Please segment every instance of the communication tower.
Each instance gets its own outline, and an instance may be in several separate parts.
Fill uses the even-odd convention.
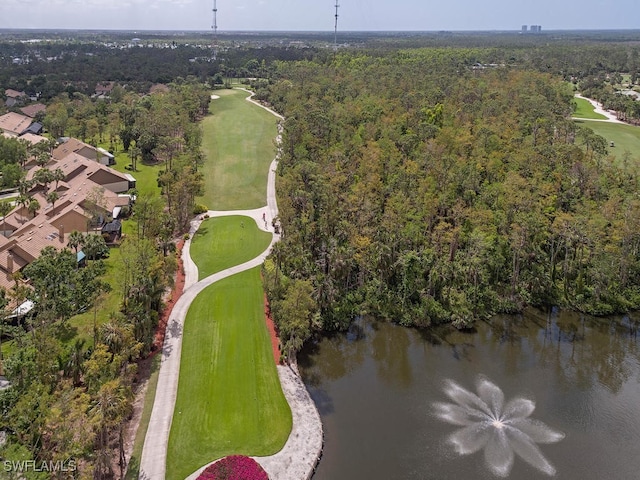
[[[336,0],[335,7],[335,16],[334,37],[334,50],[337,50],[338,46],[337,45],[337,37],[338,19],[339,15],[338,14],[339,5],[338,0]]]
[[[217,0],[213,0],[213,23],[212,27],[213,31],[212,56],[212,60],[217,60],[218,41],[217,34],[218,25],[217,27]]]

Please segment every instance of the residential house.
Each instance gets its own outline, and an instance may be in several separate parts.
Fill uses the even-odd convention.
[[[5,95],[7,98],[5,105],[10,108],[24,104],[28,99],[28,97],[25,92],[21,92],[11,89],[5,90]]]
[[[48,166],[50,170],[60,169],[64,176],[61,180],[45,185],[36,183],[29,192],[30,197],[38,202],[39,208],[35,211],[30,211],[23,205],[19,205],[4,218],[0,220],[0,286],[10,289],[13,284],[13,274],[35,260],[46,245],[61,249],[68,246],[69,234],[74,230],[99,234],[105,233],[111,242],[121,236],[121,226],[112,220],[116,218],[123,207],[130,205],[131,199],[126,193],[132,186],[131,176],[123,174],[75,152],[72,152]],[[33,179],[38,168],[32,168],[27,174],[27,179]],[[51,203],[49,194],[55,191],[59,197]]]
[[[46,113],[46,106],[40,102],[35,104],[29,105],[20,109],[23,114],[31,118],[36,118],[37,115]]]
[[[46,137],[28,132],[20,136],[20,139],[24,140],[28,142],[32,145],[35,145],[39,143],[45,141],[49,141]]]
[[[114,82],[100,82],[96,85],[95,90],[95,95],[99,97],[109,97],[114,87]]]
[[[18,137],[28,129],[32,122],[31,118],[14,112],[10,112],[0,117],[0,131],[11,137]]]
[[[115,164],[115,157],[104,149],[94,147],[77,139],[64,137],[58,140],[62,142],[52,153],[53,159],[57,161],[61,160],[71,153],[75,153],[88,159],[93,160],[103,165],[111,165]]]

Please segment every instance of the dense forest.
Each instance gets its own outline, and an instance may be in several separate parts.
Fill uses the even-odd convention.
[[[427,326],[448,321],[461,329],[498,312],[518,312],[528,305],[559,305],[599,315],[628,311],[640,305],[638,250],[640,246],[638,184],[636,172],[618,169],[589,129],[581,129],[571,120],[573,91],[563,78],[529,69],[500,66],[473,69],[472,52],[440,49],[400,50],[384,56],[343,53],[326,62],[280,63],[277,80],[260,95],[285,115],[278,188],[283,238],[265,271],[276,318],[288,333],[289,347],[297,348],[315,325],[327,329],[344,328],[357,315],[366,313],[408,325]],[[292,312],[291,304],[306,300],[305,317]]]

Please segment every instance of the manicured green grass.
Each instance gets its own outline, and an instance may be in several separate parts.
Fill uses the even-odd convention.
[[[245,262],[257,256],[267,248],[271,240],[272,234],[259,230],[253,218],[242,216],[227,217],[211,218],[204,221],[194,236],[190,251],[191,256],[198,267],[199,280],[219,271]]]
[[[249,93],[238,90],[217,90],[213,93],[222,97],[211,101],[210,110],[211,114],[203,120],[203,149],[206,158],[203,170],[205,174],[205,195],[197,200],[212,210],[251,209],[266,205],[266,190],[268,167],[275,155],[274,140],[277,134],[276,117],[263,109],[245,100]]]
[[[140,464],[144,442],[150,419],[155,398],[160,366],[161,355],[155,355],[151,361],[151,371],[144,400],[143,410],[139,425],[137,430],[132,453],[127,469],[125,480],[137,480],[139,476],[139,472]]]
[[[576,110],[573,115],[575,118],[594,119],[606,119],[607,117],[601,114],[595,112],[592,104],[588,101],[584,99],[575,97],[573,99],[577,106]]]
[[[284,446],[290,432],[292,423],[291,412],[281,389],[264,319],[263,294],[259,267],[229,277],[205,289],[191,305],[184,326],[179,385],[168,447],[167,480],[182,480],[206,463],[230,454],[239,454],[264,456],[276,453]]]
[[[631,167],[637,166],[637,162],[640,158],[640,127],[624,124],[608,122],[603,122],[583,120],[578,121],[581,126],[585,126],[590,128],[597,134],[605,138],[609,142],[614,141],[614,147],[608,147],[609,154],[615,157],[617,163],[621,166],[626,152],[629,152],[629,158],[633,163]]]
[[[146,194],[150,196],[160,196],[160,189],[157,184],[158,172],[165,168],[163,165],[146,165],[139,161],[136,163],[136,172],[125,169],[125,167],[131,163],[127,153],[121,152],[116,155],[116,164],[112,168],[123,173],[131,174],[136,180],[136,188],[140,194]]]

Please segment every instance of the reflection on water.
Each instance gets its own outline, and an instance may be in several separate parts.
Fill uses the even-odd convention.
[[[442,388],[450,378],[458,385],[473,385],[479,375],[485,375],[497,384],[508,398],[524,398],[536,403],[536,419],[565,433],[567,438],[552,446],[542,446],[543,455],[556,467],[558,479],[639,479],[640,462],[636,447],[640,442],[640,351],[638,347],[638,316],[610,319],[594,319],[573,313],[553,310],[547,312],[533,311],[521,316],[498,316],[487,322],[479,322],[473,333],[445,329],[420,331],[360,318],[346,334],[335,334],[306,346],[299,359],[300,370],[313,398],[317,402],[325,428],[325,450],[314,480],[364,479],[392,479],[496,478],[484,465],[483,455],[458,455],[454,444],[446,441],[451,435],[451,428],[433,413],[433,404],[442,401]],[[515,462],[509,478],[528,480],[542,478],[541,471],[524,462]]]

